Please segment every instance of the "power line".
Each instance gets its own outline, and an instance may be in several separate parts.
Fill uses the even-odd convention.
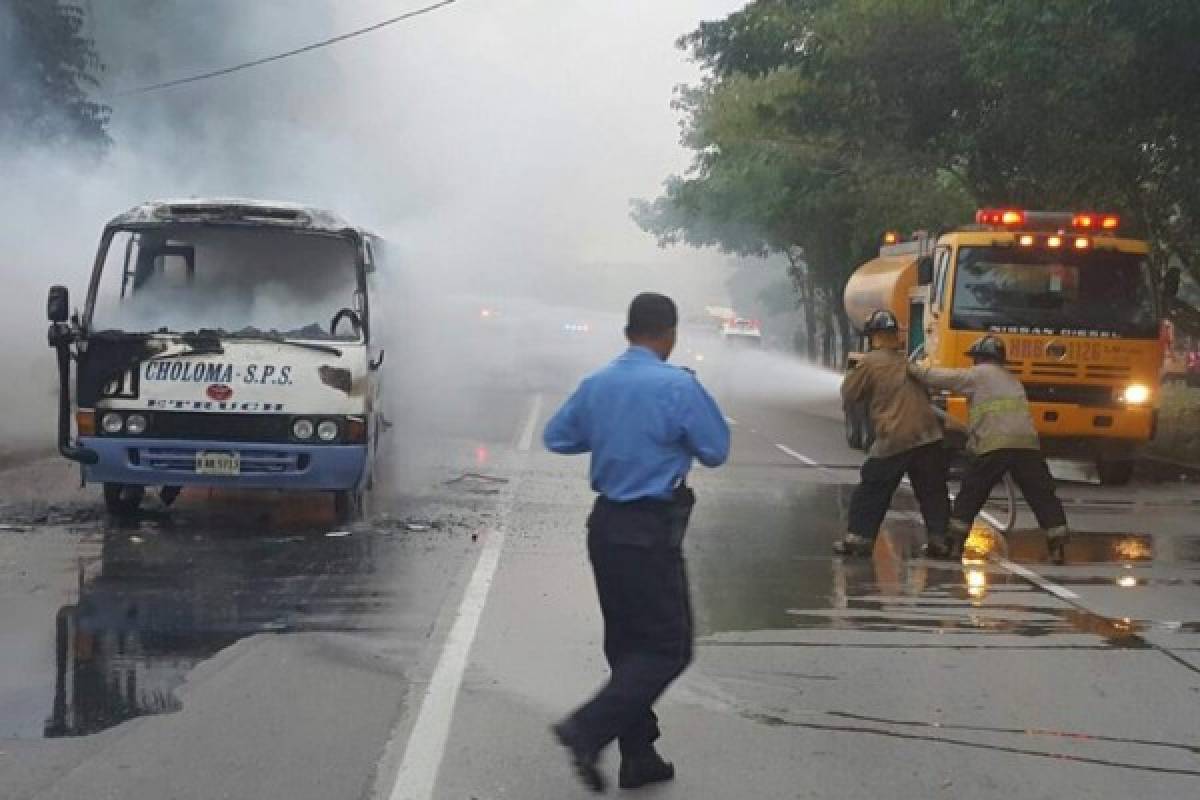
[[[413,18],[431,13],[457,2],[457,0],[441,0],[441,1],[359,29],[288,51],[208,72],[174,80],[139,87],[115,93],[112,97],[122,97],[143,94],[201,81],[230,74],[327,47]]]

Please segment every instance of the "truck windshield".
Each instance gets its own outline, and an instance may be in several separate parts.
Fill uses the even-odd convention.
[[[215,330],[235,335],[274,334],[300,339],[351,340],[359,338],[349,322],[341,321],[335,335],[330,323],[341,308],[357,309],[357,249],[350,240],[339,237],[252,227],[179,225],[150,231],[118,231],[107,248],[91,314],[91,329],[136,332]]]
[[[1154,287],[1143,256],[1105,251],[1066,252],[1000,247],[964,247],[959,250],[952,310],[952,326],[956,329],[1043,333],[1049,335],[1064,335],[1157,338],[1158,328]]]

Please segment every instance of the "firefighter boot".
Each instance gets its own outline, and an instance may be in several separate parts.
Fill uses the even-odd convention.
[[[832,548],[835,555],[848,556],[868,556],[872,554],[874,547],[874,540],[852,533],[848,533],[840,539],[834,542]]]
[[[954,541],[950,535],[946,534],[941,536],[931,536],[923,548],[925,557],[932,559],[939,560],[950,558],[954,550]]]
[[[953,518],[949,522],[948,530],[945,540],[944,557],[952,560],[961,558],[970,530],[970,524]]]

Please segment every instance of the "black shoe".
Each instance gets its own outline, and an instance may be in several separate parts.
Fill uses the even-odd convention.
[[[559,743],[569,751],[572,766],[581,782],[591,791],[595,793],[602,793],[606,791],[607,785],[603,775],[599,772],[598,765],[599,754],[584,749],[575,743],[570,730],[565,723],[559,723],[552,726],[551,731]]]
[[[635,757],[623,757],[620,765],[618,786],[622,789],[633,789],[654,783],[672,780],[675,776],[675,770],[672,764],[663,760],[653,749],[649,754]]]

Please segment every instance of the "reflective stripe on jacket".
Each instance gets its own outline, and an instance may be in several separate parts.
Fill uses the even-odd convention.
[[[911,374],[931,388],[942,389],[965,396],[969,402],[968,425],[968,450],[981,454],[1003,449],[1040,449],[1040,444],[1025,391],[1020,381],[999,364],[983,364],[964,369],[935,368],[923,365],[911,365],[909,369]]]

